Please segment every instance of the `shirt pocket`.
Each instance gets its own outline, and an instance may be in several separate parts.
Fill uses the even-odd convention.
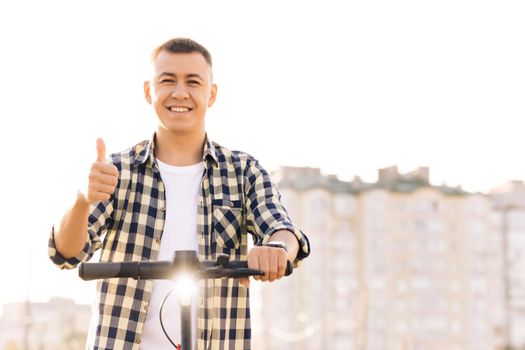
[[[219,199],[213,201],[214,208],[213,217],[213,223],[215,238],[218,247],[229,249],[238,249],[241,241],[240,237],[241,233],[242,213],[242,204],[240,200],[227,200]]]

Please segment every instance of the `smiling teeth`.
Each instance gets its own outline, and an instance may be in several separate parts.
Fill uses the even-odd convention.
[[[169,107],[170,111],[177,112],[186,112],[190,111],[190,109],[186,107]]]

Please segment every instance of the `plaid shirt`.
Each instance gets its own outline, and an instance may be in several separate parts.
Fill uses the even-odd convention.
[[[280,201],[280,194],[270,180],[268,173],[248,154],[229,150],[206,139],[203,157],[204,170],[198,201],[198,255],[200,260],[215,260],[216,254],[225,253],[235,260],[246,260],[248,251],[247,244],[247,233],[251,234],[258,243],[266,243],[275,231],[285,229],[294,233],[299,241],[300,249],[295,263],[309,255],[309,245],[307,237],[292,223]],[[100,262],[112,262],[157,260],[165,219],[165,189],[155,160],[153,139],[142,142],[123,152],[112,155],[112,161],[119,170],[119,180],[115,191],[110,200],[93,206],[89,218],[88,238],[82,252],[76,257],[65,259],[55,248],[53,231],[49,241],[49,254],[52,261],[62,269],[72,269],[82,262],[88,261],[96,250],[102,248]],[[99,280],[97,286],[98,322],[93,339],[88,339],[89,346],[95,349],[140,349],[142,327],[145,321],[153,285],[151,280],[136,280],[125,278]],[[251,336],[248,290],[240,285],[237,279],[201,280],[200,285],[201,290],[198,305],[198,322],[197,349],[249,349]]]

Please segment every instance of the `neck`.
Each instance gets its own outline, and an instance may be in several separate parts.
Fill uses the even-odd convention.
[[[205,131],[195,134],[180,134],[171,132],[164,129],[158,128],[156,135],[155,154],[159,160],[167,164],[177,166],[186,166],[196,164],[202,160],[205,138]]]

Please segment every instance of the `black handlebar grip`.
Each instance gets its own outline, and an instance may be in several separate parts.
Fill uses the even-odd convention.
[[[173,279],[176,271],[173,262],[169,261],[144,261],[139,263],[139,274],[138,278],[143,279]]]
[[[285,276],[288,276],[292,274],[293,272],[293,266],[291,261],[289,260],[287,260],[287,266],[285,272]]]
[[[229,268],[235,269],[242,268],[248,268],[248,264],[247,261],[231,261],[227,263],[226,267]],[[285,276],[290,276],[293,272],[293,266],[291,262],[292,261],[287,260],[287,264],[285,272]]]
[[[84,280],[88,281],[88,280],[108,278],[123,278],[146,279],[170,279],[173,270],[172,265],[173,263],[169,261],[142,261],[140,262],[118,262],[96,263],[82,263],[79,267],[79,276]]]
[[[138,274],[138,266],[136,262],[121,263],[113,262],[106,263],[82,263],[79,267],[79,277],[86,281],[90,280],[107,278],[122,277],[128,277],[137,278]]]

